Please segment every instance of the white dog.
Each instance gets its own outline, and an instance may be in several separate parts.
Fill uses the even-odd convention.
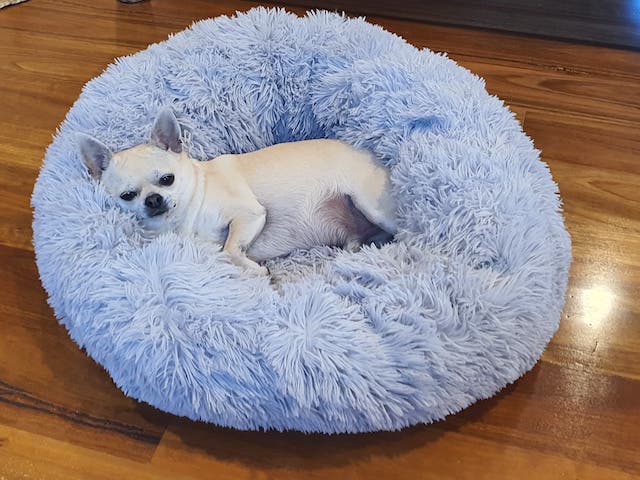
[[[222,244],[234,263],[265,275],[268,271],[256,262],[288,254],[297,249],[306,249],[316,245],[332,245],[354,250],[381,230],[391,235],[396,233],[395,205],[389,190],[388,172],[371,155],[335,140],[313,140],[279,144],[250,153],[222,155],[211,161],[203,162],[192,159],[182,148],[179,125],[171,110],[163,110],[155,121],[150,142],[114,154],[98,140],[83,134],[79,135],[80,150],[91,175],[102,183],[107,192],[114,196],[123,209],[135,213],[145,228],[159,232],[171,230],[199,236]]]

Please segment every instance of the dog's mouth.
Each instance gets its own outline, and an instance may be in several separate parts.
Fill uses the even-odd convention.
[[[165,213],[169,210],[168,206],[165,204],[162,205],[156,208],[152,209],[147,208],[147,214],[149,218],[152,218],[161,215]]]

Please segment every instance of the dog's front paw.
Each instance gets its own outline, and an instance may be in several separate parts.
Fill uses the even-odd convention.
[[[268,276],[270,273],[267,267],[258,265],[254,266],[248,268],[251,272],[261,276]]]
[[[259,265],[258,263],[250,259],[243,255],[231,255],[230,258],[233,263],[238,266],[245,269],[249,273],[253,275],[258,275],[265,276],[269,275],[269,270],[264,266]]]
[[[267,267],[259,265],[259,264],[247,258],[243,263],[244,268],[253,275],[268,276],[270,272]]]

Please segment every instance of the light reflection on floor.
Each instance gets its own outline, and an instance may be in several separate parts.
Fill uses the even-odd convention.
[[[584,318],[586,323],[593,327],[599,327],[607,318],[613,307],[614,303],[615,295],[612,289],[608,285],[600,284],[584,290],[583,289],[581,296],[582,309]]]

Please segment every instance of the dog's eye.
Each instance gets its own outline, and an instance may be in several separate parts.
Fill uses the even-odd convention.
[[[127,191],[129,192],[123,192],[120,196],[121,199],[125,201],[130,201],[134,199],[137,195],[137,192],[131,191]]]
[[[174,175],[172,174],[168,174],[163,176],[159,179],[159,184],[163,186],[171,186],[174,182]]]

